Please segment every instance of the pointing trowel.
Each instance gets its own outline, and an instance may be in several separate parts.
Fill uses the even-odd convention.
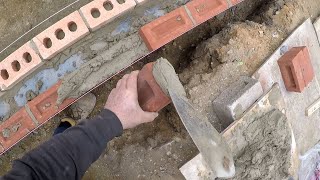
[[[183,123],[205,161],[211,173],[210,178],[220,177],[221,178],[230,178],[234,176],[235,172],[234,160],[231,152],[226,142],[216,129],[210,123],[207,118],[202,115],[191,105],[186,97],[184,89],[171,64],[165,59],[161,58],[154,63],[147,64],[140,72],[138,76],[138,94],[139,102],[143,110],[148,111],[158,111],[170,103],[170,98],[173,103]]]

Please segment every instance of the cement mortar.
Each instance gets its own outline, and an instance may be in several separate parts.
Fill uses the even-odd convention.
[[[65,76],[59,89],[58,90],[58,96],[57,103],[61,103],[67,98],[71,97],[76,98],[95,87],[95,86],[132,63],[137,59],[145,55],[148,51],[141,38],[136,33],[121,40],[107,50],[91,60],[82,65],[79,69]]]
[[[163,58],[159,58],[154,65],[153,70],[153,75],[156,81],[164,92],[169,96],[169,90],[173,91],[178,94],[184,96],[186,96],[186,93],[184,88],[180,81],[178,76],[176,73],[174,68],[168,60]]]
[[[247,145],[243,152],[238,155],[235,159],[236,175],[233,179],[287,179],[290,177],[289,170],[291,165],[290,161],[291,155],[291,133],[289,129],[289,125],[285,115],[278,110],[272,110],[266,114],[256,119],[247,126],[246,130],[243,131],[243,135],[245,138],[245,142],[238,142],[241,143],[246,143]]]

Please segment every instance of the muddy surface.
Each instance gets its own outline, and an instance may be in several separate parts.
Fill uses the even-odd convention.
[[[207,116],[219,131],[223,130],[220,120],[214,114],[211,107],[212,100],[216,97],[227,87],[242,75],[251,75],[280,44],[290,32],[308,17],[316,18],[320,11],[317,7],[319,0],[272,0],[264,1],[246,0],[245,2],[202,25],[152,54],[128,69],[123,73],[97,88],[93,92],[97,97],[98,101],[95,109],[91,116],[96,115],[103,106],[108,94],[115,85],[117,81],[124,73],[140,68],[146,63],[162,57],[166,58],[174,65],[185,88],[188,96],[194,104],[203,114]],[[184,179],[178,169],[178,168],[198,153],[175,111],[173,106],[169,106],[161,111],[160,115],[153,123],[142,125],[134,129],[125,131],[123,136],[113,140],[97,162],[93,164],[85,175],[84,179]],[[35,147],[51,137],[54,128],[58,124],[58,117],[36,131],[0,158],[0,175],[6,173],[10,168],[13,160],[20,157],[27,151]],[[101,42],[90,48],[96,49],[105,42]]]

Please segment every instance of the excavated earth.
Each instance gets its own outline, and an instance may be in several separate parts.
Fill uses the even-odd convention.
[[[150,55],[94,90],[93,92],[97,97],[98,101],[96,107],[91,116],[98,114],[111,90],[122,75],[136,69],[141,69],[143,65],[162,57],[168,59],[176,69],[189,98],[198,110],[208,117],[215,127],[221,132],[225,128],[214,114],[211,105],[212,100],[242,75],[251,75],[291,32],[307,18],[314,20],[320,13],[318,6],[320,0],[247,0],[241,4],[227,11],[189,32]],[[111,141],[99,160],[92,165],[83,179],[184,179],[179,170],[181,166],[196,155],[198,151],[182,124],[173,106],[170,105],[161,111],[159,117],[152,123],[142,125],[134,129],[125,131],[122,136]],[[0,175],[5,174],[10,168],[14,159],[21,157],[26,152],[36,147],[43,142],[50,138],[59,121],[58,116],[26,138],[0,158]],[[24,16],[24,11],[36,11],[33,6],[26,4],[36,2],[40,7],[51,0],[42,1],[32,0],[25,4],[26,8],[14,12],[22,14],[13,16],[21,18],[21,22],[16,21],[14,26],[10,24],[13,20],[7,17],[0,17],[0,34],[7,34],[15,27],[25,27],[28,16]],[[14,10],[15,6],[0,0],[0,5],[4,3],[5,11]],[[13,38],[7,37],[0,38],[0,42],[11,42]],[[242,158],[235,162],[240,162],[248,156],[243,152]],[[47,13],[38,11],[38,16]],[[253,175],[251,179],[260,179]],[[14,0],[12,4],[21,2]],[[51,3],[59,4],[59,0]],[[281,157],[278,164],[283,163]],[[271,175],[271,179],[276,179]]]

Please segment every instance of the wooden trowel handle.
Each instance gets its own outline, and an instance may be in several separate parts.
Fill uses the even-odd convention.
[[[166,106],[171,103],[171,99],[163,92],[161,88],[156,81],[153,75],[153,67],[154,63],[153,62],[145,65],[141,70],[138,75],[138,86],[137,84],[138,90],[138,100],[141,107],[144,111],[151,112],[157,112],[164,108]]]

